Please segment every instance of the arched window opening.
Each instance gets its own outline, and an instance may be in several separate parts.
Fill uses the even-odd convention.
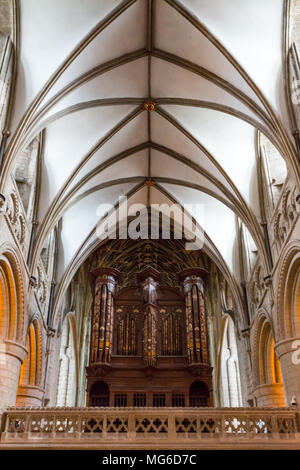
[[[292,337],[300,337],[300,255],[298,252],[296,256],[296,261],[292,263],[288,271],[286,278],[285,285],[284,306],[285,316],[284,320],[285,324],[284,327],[286,334]]]
[[[9,329],[10,319],[10,314],[12,310],[11,304],[15,296],[12,287],[13,287],[10,282],[11,278],[11,274],[6,265],[2,262],[0,262],[0,338],[7,338],[7,333]]]
[[[267,384],[271,384],[282,383],[282,379],[280,363],[274,349],[274,339],[272,333],[270,324],[266,323],[262,331],[262,335],[261,348],[260,352],[261,358],[260,362],[262,367],[261,374],[262,379],[262,383]]]
[[[90,392],[90,406],[95,407],[108,407],[109,405],[110,398],[110,394],[108,385],[104,382],[102,381],[98,381],[92,385]]]
[[[256,406],[261,407],[279,407],[286,406],[286,402],[282,376],[281,371],[281,365],[278,356],[276,355],[274,337],[272,327],[269,319],[264,312],[258,312],[251,330],[251,348],[254,378],[254,387],[253,394]]]
[[[280,362],[276,354],[274,348],[274,338],[272,332],[270,323],[265,319],[260,334],[259,364],[260,368],[260,374],[261,384],[283,384]]]
[[[17,260],[10,251],[0,255],[0,406],[14,406],[17,394],[20,366],[24,358],[24,341],[23,292],[23,285]],[[11,354],[10,346],[13,346],[15,354]]]
[[[204,382],[198,381],[196,381],[191,385],[190,390],[189,396],[190,400],[190,406],[193,407],[206,407],[208,403],[209,397],[209,391],[207,386]]]
[[[41,356],[40,337],[38,323],[35,321],[30,325],[27,336],[26,346],[28,353],[21,366],[19,382],[19,387],[30,386],[38,386],[40,382],[40,368]]]
[[[275,383],[281,383],[283,382],[281,370],[280,362],[278,357],[275,352],[274,347],[274,339],[272,339],[271,350],[272,350],[273,358],[273,369],[274,379]]]
[[[14,341],[22,341],[23,328],[23,310],[21,286],[17,276],[14,271],[13,266],[16,264],[14,259],[10,260],[6,255],[0,256],[0,337]]]
[[[220,354],[220,391],[222,403],[222,406],[227,407],[238,407],[242,406],[242,398],[239,365],[237,345],[236,341],[234,323],[231,317],[227,316],[223,322],[223,330]]]
[[[63,325],[60,351],[58,383],[57,392],[57,406],[75,406],[77,399],[77,369],[76,364],[75,341],[75,327],[72,316],[68,315],[65,319]]]

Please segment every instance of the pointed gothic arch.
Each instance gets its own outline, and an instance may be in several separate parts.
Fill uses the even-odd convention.
[[[229,315],[225,315],[222,319],[221,334],[221,338],[218,363],[218,380],[222,406],[229,407],[238,407],[242,406],[242,397],[239,364],[234,322]]]
[[[23,284],[20,265],[17,258],[12,251],[8,250],[1,254],[0,255],[0,339],[14,341],[18,343],[23,343],[24,319],[24,303]]]
[[[278,271],[277,292],[277,309],[276,314],[277,336],[277,341],[281,341],[290,338],[300,337],[300,255],[299,251],[300,241],[296,240],[288,244],[286,248],[282,254],[281,261]]]
[[[41,406],[44,391],[42,387],[42,371],[43,351],[41,327],[39,319],[35,318],[30,324],[27,331],[26,344],[27,354],[25,357],[20,370],[18,390],[16,400],[16,406]]]
[[[68,313],[63,322],[61,337],[61,341],[59,361],[59,366],[57,390],[56,401],[57,406],[76,406],[78,397],[78,362],[77,349],[76,326],[74,314]]]
[[[21,368],[19,381],[20,385],[28,385],[37,386],[40,384],[41,370],[41,340],[40,329],[37,320],[34,320],[29,327],[27,335],[27,339],[26,344],[28,350],[28,354],[23,363]]]
[[[251,330],[251,348],[254,378],[254,384],[255,388],[253,392],[257,406],[275,407],[276,406],[285,406],[285,397],[280,362],[274,348],[275,344],[272,325],[265,311],[261,310],[256,316],[254,323]]]

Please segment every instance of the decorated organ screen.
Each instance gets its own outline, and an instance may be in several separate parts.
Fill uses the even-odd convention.
[[[168,406],[210,406],[212,394],[212,369],[209,362],[203,279],[207,272],[200,268],[189,268],[177,273],[177,285],[166,285],[166,276],[149,266],[135,273],[131,282],[124,285],[121,271],[110,267],[98,268],[91,272],[93,295],[93,304],[91,322],[90,362],[87,371],[88,406],[115,406],[119,407],[134,406],[138,407],[145,406],[161,407]]]
[[[185,354],[186,344],[184,340],[185,312],[182,295],[178,289],[172,289],[167,287],[159,286],[157,298],[157,309],[147,314],[143,308],[142,290],[136,288],[123,288],[116,296],[114,320],[114,335],[113,354],[120,356],[142,356],[145,343],[143,336],[144,330],[150,328],[155,330],[152,335],[156,337],[157,356],[181,356]]]

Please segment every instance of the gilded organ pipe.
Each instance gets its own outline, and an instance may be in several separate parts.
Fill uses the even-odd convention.
[[[97,363],[110,363],[112,351],[112,345],[114,310],[114,296],[116,288],[116,284],[119,273],[117,270],[110,268],[100,268],[95,270],[91,274],[92,282],[92,286],[94,294],[94,298],[92,316],[91,343],[90,350],[90,364]]]
[[[182,281],[186,307],[186,324],[187,346],[188,359],[190,364],[208,364],[209,362],[207,346],[207,330],[205,306],[203,276],[207,274],[202,268],[191,268],[180,273],[180,277]]]

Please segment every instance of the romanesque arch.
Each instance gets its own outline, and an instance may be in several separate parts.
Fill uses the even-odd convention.
[[[277,339],[279,341],[294,337],[300,337],[300,251],[299,253],[300,240],[296,240],[289,244],[288,244],[281,257],[282,260],[279,267],[279,272],[277,284],[277,307],[276,311]]]
[[[229,315],[223,315],[222,322],[221,339],[219,352],[218,365],[218,382],[220,393],[222,406],[229,407],[235,407],[242,406],[242,398],[239,365],[234,323],[232,319]]]
[[[0,337],[4,339],[20,343],[23,343],[24,319],[24,305],[23,284],[21,276],[21,271],[19,262],[12,252],[7,251],[0,256]]]
[[[41,386],[42,353],[42,343],[41,328],[38,319],[34,319],[29,326],[27,333],[26,344],[27,354],[23,362],[20,370],[19,383],[16,402],[16,406],[36,406],[41,405],[43,394],[43,390]]]
[[[275,352],[275,345],[273,329],[269,318],[263,309],[257,315],[251,331],[251,343],[254,383],[255,388],[253,393],[257,406],[273,407],[278,406],[285,406],[285,401],[283,383],[280,363],[278,357]]]
[[[25,314],[23,283],[21,271],[21,265],[15,253],[6,245],[0,251],[0,407],[2,407],[15,404],[18,384],[18,380],[20,368],[26,354],[26,349],[24,345],[24,312]]]
[[[300,399],[300,376],[299,372],[300,362],[299,358],[300,342],[300,251],[299,253],[300,240],[296,240],[288,244],[282,254],[278,270],[278,276],[276,288],[277,293],[276,304],[276,311],[277,339],[275,349],[280,359],[283,375],[287,402],[296,401],[298,403]]]

